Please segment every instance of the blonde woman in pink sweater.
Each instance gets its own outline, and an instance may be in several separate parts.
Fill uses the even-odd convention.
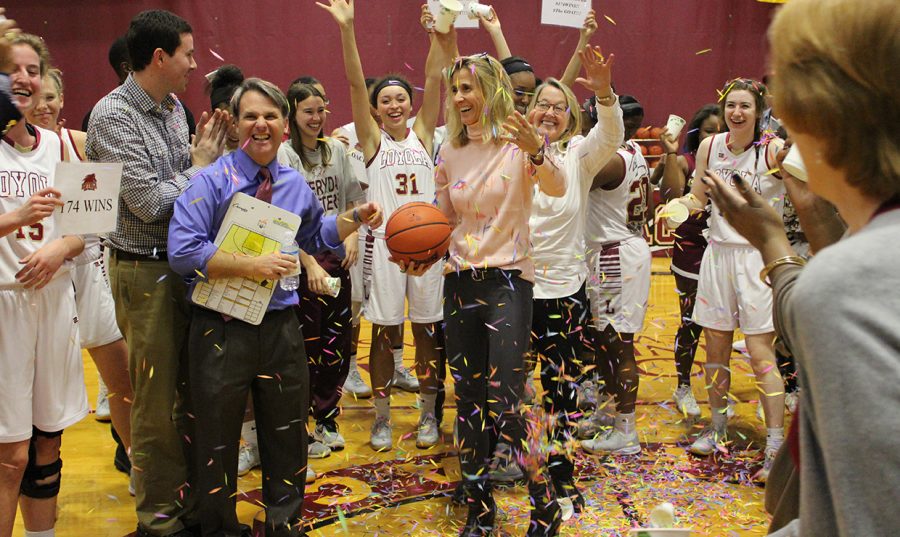
[[[488,479],[488,467],[496,439],[501,436],[512,446],[517,461],[528,476],[528,486],[533,508],[527,536],[558,535],[561,517],[544,461],[534,452],[522,452],[526,431],[520,400],[525,384],[524,354],[528,351],[532,312],[534,265],[530,255],[531,243],[529,225],[535,183],[548,196],[562,196],[565,192],[564,172],[544,154],[544,141],[533,125],[514,109],[511,84],[500,63],[486,54],[459,58],[449,71],[446,110],[448,136],[440,151],[435,175],[438,205],[453,226],[449,261],[445,267],[444,310],[447,354],[456,389],[460,461],[470,510],[461,536],[489,535],[493,529],[496,508]]]

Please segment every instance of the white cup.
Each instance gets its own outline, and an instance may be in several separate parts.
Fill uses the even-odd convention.
[[[687,528],[638,528],[630,530],[630,537],[690,537],[691,533],[691,529]]]
[[[807,182],[808,178],[807,171],[801,154],[797,145],[792,145],[783,161],[782,166],[786,171],[799,180]]]
[[[669,115],[666,125],[667,133],[673,140],[677,140],[678,137],[683,128],[686,123],[684,119],[676,115]]]
[[[688,219],[690,212],[687,206],[677,199],[674,199],[664,206],[659,216],[660,218],[664,218],[667,226],[669,230],[675,230],[684,222]]]
[[[440,33],[448,33],[453,25],[457,17],[463,10],[463,5],[457,0],[440,0],[438,12],[433,14],[434,18],[434,30]]]
[[[468,6],[467,10],[469,19],[474,20],[478,19],[479,17],[483,17],[487,20],[491,20],[493,18],[490,5],[483,5],[476,2],[471,2]]]

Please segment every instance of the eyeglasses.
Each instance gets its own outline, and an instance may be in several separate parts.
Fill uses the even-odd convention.
[[[552,108],[554,112],[561,115],[566,113],[570,109],[561,105],[552,105],[545,101],[538,101],[535,105],[535,109],[542,112],[547,112]]]

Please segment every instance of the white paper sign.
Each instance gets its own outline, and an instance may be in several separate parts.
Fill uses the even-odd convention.
[[[278,251],[286,232],[296,235],[301,223],[300,216],[269,204],[243,193],[237,193],[233,197],[215,240],[216,245],[221,252],[255,257]],[[262,321],[278,281],[234,277],[230,278],[198,281],[192,293],[191,299],[196,304],[258,326]]]
[[[454,27],[458,29],[467,29],[478,28],[479,24],[479,19],[470,19],[468,15],[468,6],[472,3],[480,3],[476,0],[460,0],[460,2],[463,6],[463,10],[455,20]],[[433,14],[438,13],[440,4],[439,0],[428,0],[429,11]]]
[[[57,163],[53,187],[60,191],[63,205],[55,214],[56,224],[63,233],[75,235],[108,233],[116,228],[123,163],[65,162]]]
[[[591,8],[591,0],[542,0],[541,23],[547,25],[553,25],[577,28],[581,28],[587,15]]]

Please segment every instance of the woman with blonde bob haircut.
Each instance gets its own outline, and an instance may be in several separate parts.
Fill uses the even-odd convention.
[[[773,535],[894,535],[900,525],[900,511],[883,504],[900,486],[900,415],[896,412],[900,399],[900,293],[900,248],[896,247],[900,226],[900,140],[895,133],[900,117],[900,15],[895,0],[868,0],[863,7],[855,0],[791,0],[776,16],[769,31],[775,80],[775,108],[802,154],[808,176],[808,190],[833,204],[849,229],[843,239],[819,250],[804,268],[785,235],[781,220],[746,183],[736,190],[725,187],[720,177],[710,174],[705,178],[715,202],[735,228],[760,249],[766,266],[761,275],[774,286],[776,329],[796,356],[802,389],[796,421],[799,425],[800,504],[799,519]],[[806,232],[828,223],[821,213],[802,213],[797,207]]]
[[[536,191],[530,220],[533,248],[531,253],[535,268],[531,351],[541,363],[541,385],[547,393],[542,402],[543,409],[555,419],[550,435],[552,441],[549,469],[556,494],[579,513],[585,503],[573,480],[574,467],[566,446],[571,446],[578,412],[576,394],[584,366],[579,360],[582,350],[581,339],[588,315],[586,286],[587,276],[585,232],[589,193],[595,186],[595,178],[623,142],[624,128],[621,109],[610,85],[613,55],[604,61],[598,50],[588,47],[579,53],[585,77],[575,80],[596,95],[598,121],[585,136],[581,136],[581,115],[578,102],[570,88],[552,77],[538,87],[529,108],[529,116],[549,145],[548,154],[562,163],[565,172],[566,190],[563,197],[552,197]]]
[[[535,185],[552,197],[565,194],[565,175],[545,153],[544,141],[538,130],[513,108],[511,81],[498,62],[486,54],[459,58],[448,71],[446,113],[450,143],[443,143],[435,176],[438,205],[453,227],[448,260],[444,270],[444,312],[447,356],[455,383],[458,421],[459,454],[469,512],[461,536],[484,536],[493,532],[496,510],[487,473],[495,441],[502,436],[511,446],[514,458],[527,474],[532,507],[528,536],[557,535],[561,521],[560,508],[538,449],[527,453],[522,448],[527,435],[520,402],[525,382],[524,357],[529,345],[535,267],[530,255],[531,239],[528,225]]]

